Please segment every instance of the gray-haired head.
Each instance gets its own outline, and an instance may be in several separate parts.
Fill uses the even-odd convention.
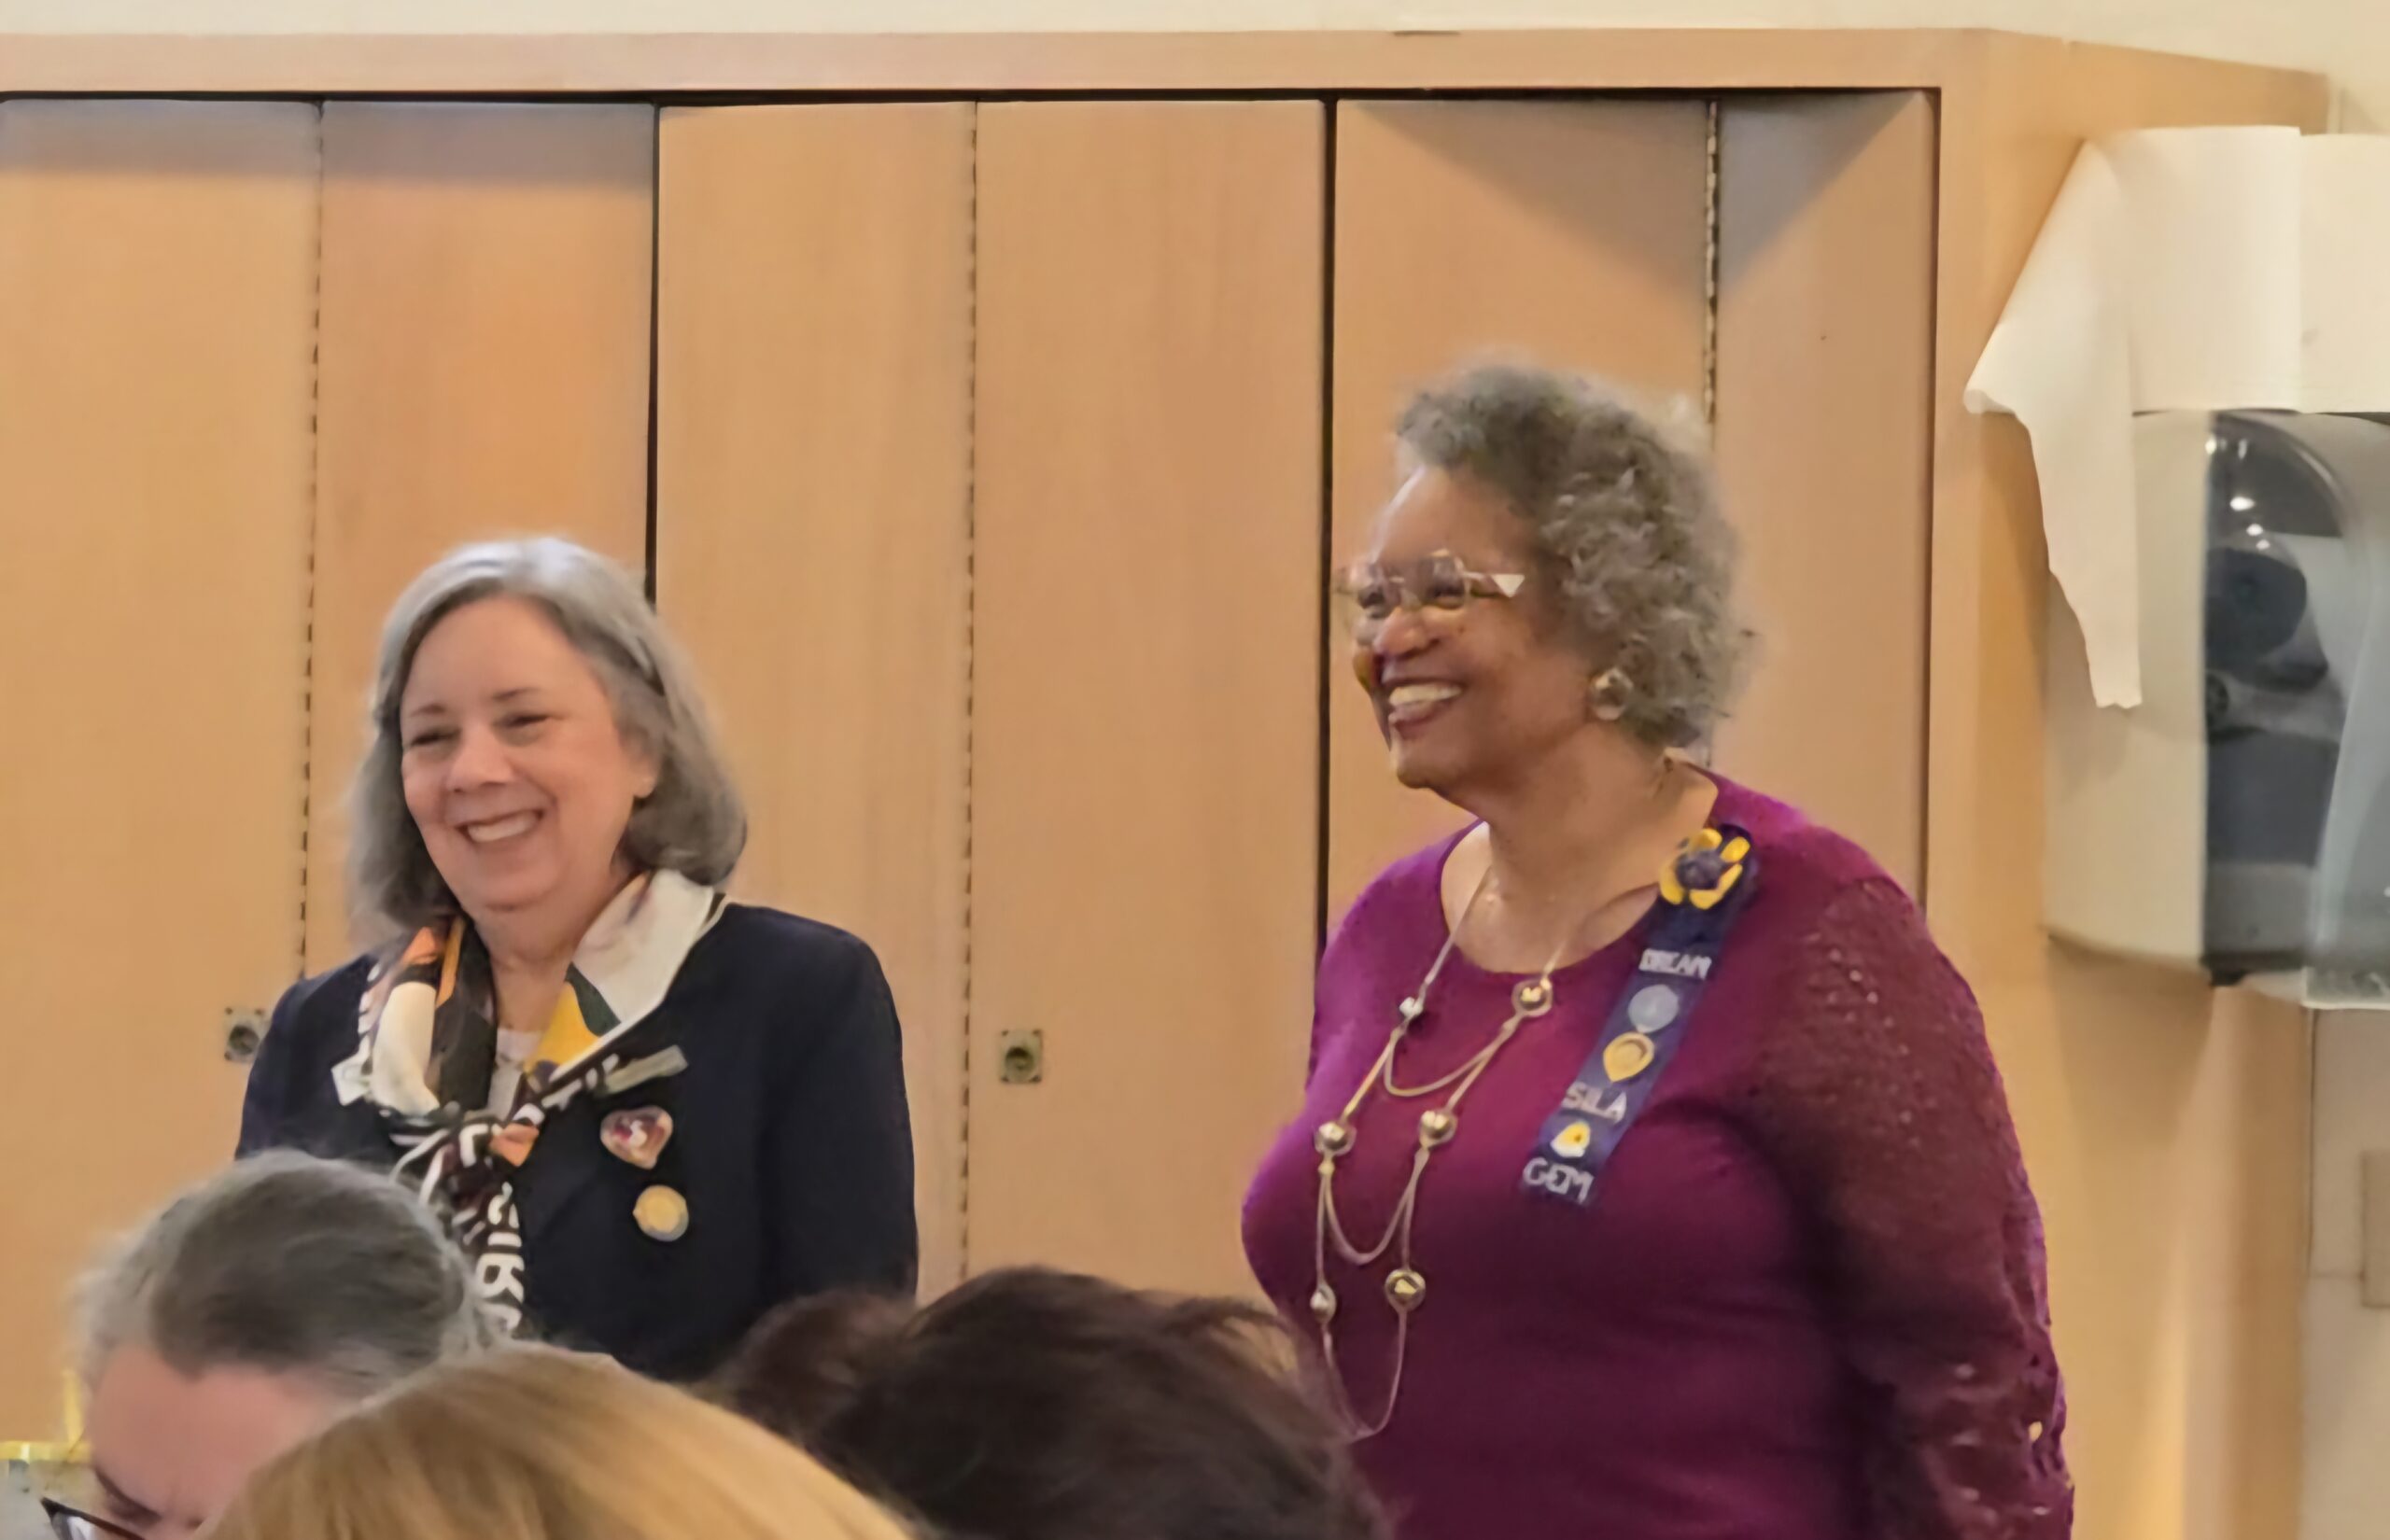
[[[694,676],[637,585],[621,568],[588,549],[557,538],[469,544],[449,553],[419,576],[401,596],[385,624],[370,706],[370,743],[351,787],[350,895],[358,929],[372,941],[413,930],[455,912],[457,903],[432,861],[403,798],[400,715],[407,679],[423,641],[441,620],[462,607],[488,597],[513,596],[538,604],[593,668],[612,700],[618,730],[653,757],[659,772],[654,791],[634,808],[623,837],[623,856],[636,871],[670,870],[708,887],[726,881],[743,850],[747,830],[744,807],[716,740]]]
[[[95,1383],[109,1359],[126,1344],[140,1343],[186,1378],[230,1366],[301,1377],[332,1394],[362,1399],[440,1360],[495,1345],[505,1334],[480,1301],[468,1262],[413,1194],[386,1174],[288,1151],[246,1158],[190,1189],[118,1243],[85,1279],[80,1293],[80,1362],[87,1382]]]
[[[1587,376],[1513,362],[1470,368],[1416,396],[1399,418],[1397,437],[1417,463],[1469,478],[1499,494],[1531,530],[1539,572],[1560,602],[1571,637],[1596,673],[1618,669],[1622,727],[1660,747],[1698,742],[1724,712],[1739,684],[1751,636],[1737,620],[1733,595],[1738,541],[1720,509],[1707,456],[1688,433],[1639,412],[1615,388]]]

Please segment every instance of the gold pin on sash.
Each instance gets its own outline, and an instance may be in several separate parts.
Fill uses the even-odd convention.
[[[1618,1037],[1605,1047],[1601,1057],[1604,1071],[1613,1084],[1623,1084],[1644,1072],[1656,1057],[1654,1040],[1639,1031],[1631,1031]]]

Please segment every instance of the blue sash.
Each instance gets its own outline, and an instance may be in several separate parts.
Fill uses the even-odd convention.
[[[1722,945],[1756,885],[1757,866],[1747,833],[1723,826],[1690,841],[1662,880],[1662,910],[1649,933],[1637,969],[1612,1007],[1596,1046],[1544,1124],[1522,1176],[1523,1191],[1587,1207],[1594,1198],[1597,1176],[1650,1099],[1686,1035],[1686,1026],[1713,973]]]

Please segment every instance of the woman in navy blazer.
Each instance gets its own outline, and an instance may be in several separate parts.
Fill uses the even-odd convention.
[[[686,1380],[711,1371],[767,1309],[790,1297],[851,1285],[909,1294],[917,1264],[910,1141],[896,1014],[877,958],[860,939],[794,916],[729,902],[721,889],[744,845],[745,819],[687,671],[627,576],[578,545],[546,539],[466,547],[429,569],[401,599],[386,629],[372,706],[372,744],[352,790],[351,892],[375,945],[348,965],[295,986],[279,1003],[250,1074],[239,1150],[290,1146],[390,1166],[434,1204],[471,1255],[487,1302],[524,1334],[608,1352],[646,1374]]]

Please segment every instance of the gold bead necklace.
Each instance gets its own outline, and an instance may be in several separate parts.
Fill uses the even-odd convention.
[[[1314,1245],[1314,1287],[1310,1302],[1333,1392],[1357,1441],[1378,1435],[1390,1423],[1401,1388],[1411,1318],[1427,1297],[1427,1281],[1414,1263],[1413,1235],[1419,1187],[1431,1157],[1457,1135],[1459,1105],[1495,1058],[1526,1022],[1550,1013],[1555,998],[1551,977],[1583,922],[1566,932],[1537,977],[1520,982],[1511,992],[1511,1012],[1488,1043],[1455,1069],[1419,1086],[1399,1085],[1393,1071],[1398,1052],[1455,947],[1460,931],[1488,889],[1493,873],[1489,864],[1417,989],[1400,1002],[1385,1045],[1338,1116],[1315,1129],[1314,1145],[1320,1156]],[[1385,1229],[1374,1244],[1364,1248],[1352,1239],[1338,1211],[1333,1187],[1338,1161],[1356,1147],[1356,1116],[1373,1087],[1397,1099],[1419,1099],[1450,1090],[1442,1104],[1420,1113],[1410,1175]],[[1327,1274],[1330,1245],[1346,1263],[1358,1269],[1372,1267],[1393,1251],[1397,1266],[1385,1277],[1384,1292],[1396,1318],[1396,1340],[1385,1402],[1376,1419],[1364,1421],[1356,1411],[1336,1352],[1333,1325],[1342,1304]]]

